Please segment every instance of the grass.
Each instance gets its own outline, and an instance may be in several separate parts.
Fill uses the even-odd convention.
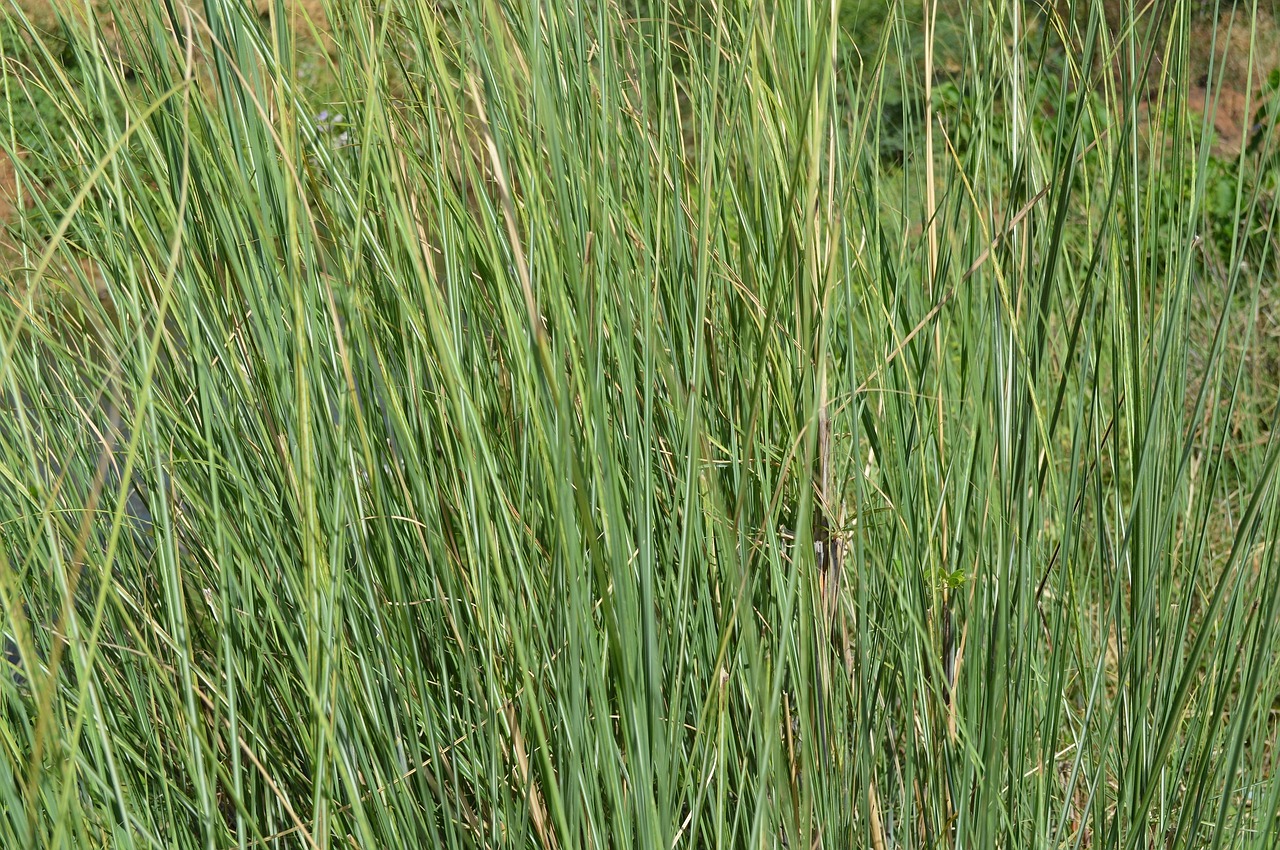
[[[924,8],[897,3],[865,30],[839,3],[348,3],[331,9],[334,62],[319,85],[278,4],[264,19],[220,0],[195,8],[142,1],[112,7],[126,38],[117,57],[91,22],[68,25],[60,54],[14,10],[4,44],[8,119],[52,106],[41,175],[20,167],[31,202],[0,310],[0,608],[13,662],[0,684],[0,846],[78,847],[1211,848],[1272,846],[1280,797],[1275,712],[1280,691],[1274,376],[1266,369],[1276,208],[1271,132],[1227,162],[1211,156],[1211,126],[1189,112],[1191,8],[1123,3],[1118,29],[1102,3],[968,6],[928,28],[968,61],[957,67],[923,31]]]

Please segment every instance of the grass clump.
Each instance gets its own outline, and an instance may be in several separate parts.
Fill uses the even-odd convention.
[[[1209,205],[1210,131],[1189,113],[1191,8],[1127,5],[1117,28],[1106,4],[965,6],[943,27],[931,9],[896,3],[862,38],[840,4],[390,2],[332,7],[332,76],[316,85],[282,4],[261,18],[241,4],[209,0],[201,7],[142,2],[112,7],[116,30],[138,34],[108,53],[96,20],[67,27],[78,76],[35,65],[67,128],[48,137],[65,161],[30,220],[0,311],[0,596],[10,664],[0,688],[0,845],[58,847],[1269,847],[1276,820],[1277,576],[1274,402],[1257,368],[1274,270],[1270,136],[1239,153],[1227,237]],[[933,47],[943,31],[968,64],[942,69]]]

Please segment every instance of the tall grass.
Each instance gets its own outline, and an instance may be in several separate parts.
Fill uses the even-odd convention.
[[[9,119],[38,100],[55,104],[38,139],[8,134],[31,208],[18,229],[25,248],[0,300],[0,604],[14,662],[0,687],[0,845],[5,847],[1078,848],[1272,847],[1280,796],[1275,709],[1280,691],[1274,405],[1254,376],[1268,344],[1250,331],[1272,292],[1274,203],[1242,152],[1227,238],[1207,232],[1208,125],[1186,110],[1191,5],[1123,3],[1117,29],[1101,4],[890,6],[876,43],[852,41],[858,4],[792,2],[343,2],[329,8],[334,52],[321,79],[297,75],[309,42],[280,2],[259,20],[240,3],[117,2],[107,17],[72,16],[61,35],[38,34],[14,8],[4,81]]]

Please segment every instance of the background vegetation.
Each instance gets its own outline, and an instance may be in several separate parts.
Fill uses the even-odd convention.
[[[3,24],[5,296],[0,302],[0,602],[5,640],[0,716],[0,847],[1220,848],[1273,846],[1280,792],[1276,767],[1280,566],[1277,561],[1275,235],[1280,78],[1271,10],[1200,3],[897,3],[419,0],[314,5],[111,1],[95,6],[12,6]]]

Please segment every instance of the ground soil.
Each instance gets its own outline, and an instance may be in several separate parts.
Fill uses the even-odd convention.
[[[1213,22],[1207,19],[1195,22],[1192,28],[1192,53],[1191,57],[1192,85],[1188,95],[1188,105],[1194,114],[1209,116],[1215,129],[1215,153],[1224,156],[1236,156],[1247,139],[1259,103],[1258,96],[1271,72],[1280,66],[1280,29],[1271,15],[1259,12],[1256,30],[1251,28],[1249,18],[1243,14],[1222,16],[1215,30]]]

